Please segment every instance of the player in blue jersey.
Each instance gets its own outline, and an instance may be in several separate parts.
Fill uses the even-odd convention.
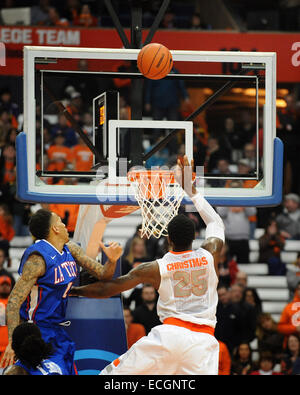
[[[12,336],[12,347],[15,353],[17,360],[15,364],[9,367],[4,371],[4,375],[63,375],[68,373],[64,369],[64,364],[61,360],[62,356],[57,355],[54,359],[52,356],[54,352],[53,347],[51,343],[46,343],[43,339],[40,330],[34,323],[24,322],[16,327]]]
[[[38,326],[42,334],[44,341],[49,342],[53,345],[55,351],[54,356],[63,354],[65,367],[68,374],[76,374],[75,370],[74,359],[75,346],[63,327],[64,323],[69,291],[77,275],[77,264],[86,269],[95,277],[99,279],[110,279],[113,275],[121,247],[116,243],[111,243],[110,248],[105,247],[99,240],[100,247],[108,254],[108,262],[103,266],[95,260],[87,256],[77,244],[70,242],[68,232],[65,225],[57,214],[41,208],[31,218],[29,225],[30,232],[36,240],[34,244],[27,248],[22,257],[19,269],[20,276],[11,293],[8,301],[6,314],[9,338],[9,342],[1,362],[3,367],[13,364],[15,355],[11,345],[13,331],[19,325],[20,321],[32,321]]]

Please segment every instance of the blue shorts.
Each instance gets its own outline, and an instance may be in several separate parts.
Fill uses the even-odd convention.
[[[56,361],[58,356],[64,365],[61,369],[68,375],[77,375],[77,371],[74,360],[75,348],[75,343],[71,339],[65,330],[63,326],[58,325],[48,326],[47,327],[39,324],[37,324],[41,332],[43,338],[46,343],[51,343],[54,349],[54,354],[47,359],[51,360],[53,357]]]

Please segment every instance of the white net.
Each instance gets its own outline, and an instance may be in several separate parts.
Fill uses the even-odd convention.
[[[168,235],[167,228],[169,222],[177,215],[180,205],[185,193],[179,184],[174,179],[174,173],[169,171],[140,171],[138,172],[131,172],[128,174],[128,178],[131,182],[135,192],[135,197],[141,209],[142,217],[142,225],[141,236],[146,235],[148,239],[152,236],[157,238]]]

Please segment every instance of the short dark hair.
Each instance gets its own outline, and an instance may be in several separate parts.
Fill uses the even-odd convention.
[[[168,232],[169,238],[176,248],[177,249],[184,249],[189,248],[191,244],[195,238],[195,225],[193,221],[184,214],[179,214],[170,221],[168,225]]]
[[[46,239],[49,235],[51,220],[52,215],[51,211],[44,209],[40,209],[35,213],[34,213],[30,219],[29,224],[29,229],[32,235],[37,239]]]
[[[51,343],[46,343],[42,338],[41,333],[39,329],[34,323],[24,322],[17,326],[14,330],[12,337],[12,347],[18,359],[24,364],[35,368],[41,363],[43,359],[47,359],[51,355],[53,354],[53,348]]]

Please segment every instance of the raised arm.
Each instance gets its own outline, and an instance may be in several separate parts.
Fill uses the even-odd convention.
[[[212,254],[214,258],[214,264],[217,275],[218,273],[219,255],[222,249],[225,240],[224,229],[224,225],[222,220],[218,213],[214,209],[198,191],[194,185],[192,178],[192,173],[194,164],[192,160],[191,165],[185,155],[182,163],[179,159],[176,174],[176,179],[182,186],[193,202],[198,212],[206,225],[206,235],[205,240],[202,246],[204,248]]]
[[[11,347],[12,338],[12,334],[15,328],[19,325],[20,321],[20,316],[19,314],[21,305],[29,294],[31,290],[36,283],[39,277],[41,277],[45,272],[45,263],[42,257],[36,254],[32,254],[25,263],[23,269],[22,274],[17,281],[9,297],[6,310],[6,318],[8,329],[8,334],[9,342],[1,362],[1,366],[5,367],[14,363],[14,353]]]
[[[142,263],[133,269],[125,275],[113,280],[105,281],[101,281],[84,286],[78,287],[73,287],[71,290],[70,295],[77,296],[83,296],[93,298],[104,298],[116,295],[122,292],[133,288],[137,285],[141,283],[149,283],[153,285],[158,290],[160,283],[160,274],[158,264],[155,260],[152,262]]]
[[[117,261],[120,257],[122,253],[122,247],[118,243],[114,242],[110,243],[109,247],[106,247],[101,241],[99,243],[102,249],[106,254],[108,258],[107,262],[103,265],[95,260],[86,255],[82,248],[73,242],[69,242],[67,245],[73,257],[78,264],[88,270],[90,274],[99,279],[103,280],[112,278],[114,274],[116,266]]]

